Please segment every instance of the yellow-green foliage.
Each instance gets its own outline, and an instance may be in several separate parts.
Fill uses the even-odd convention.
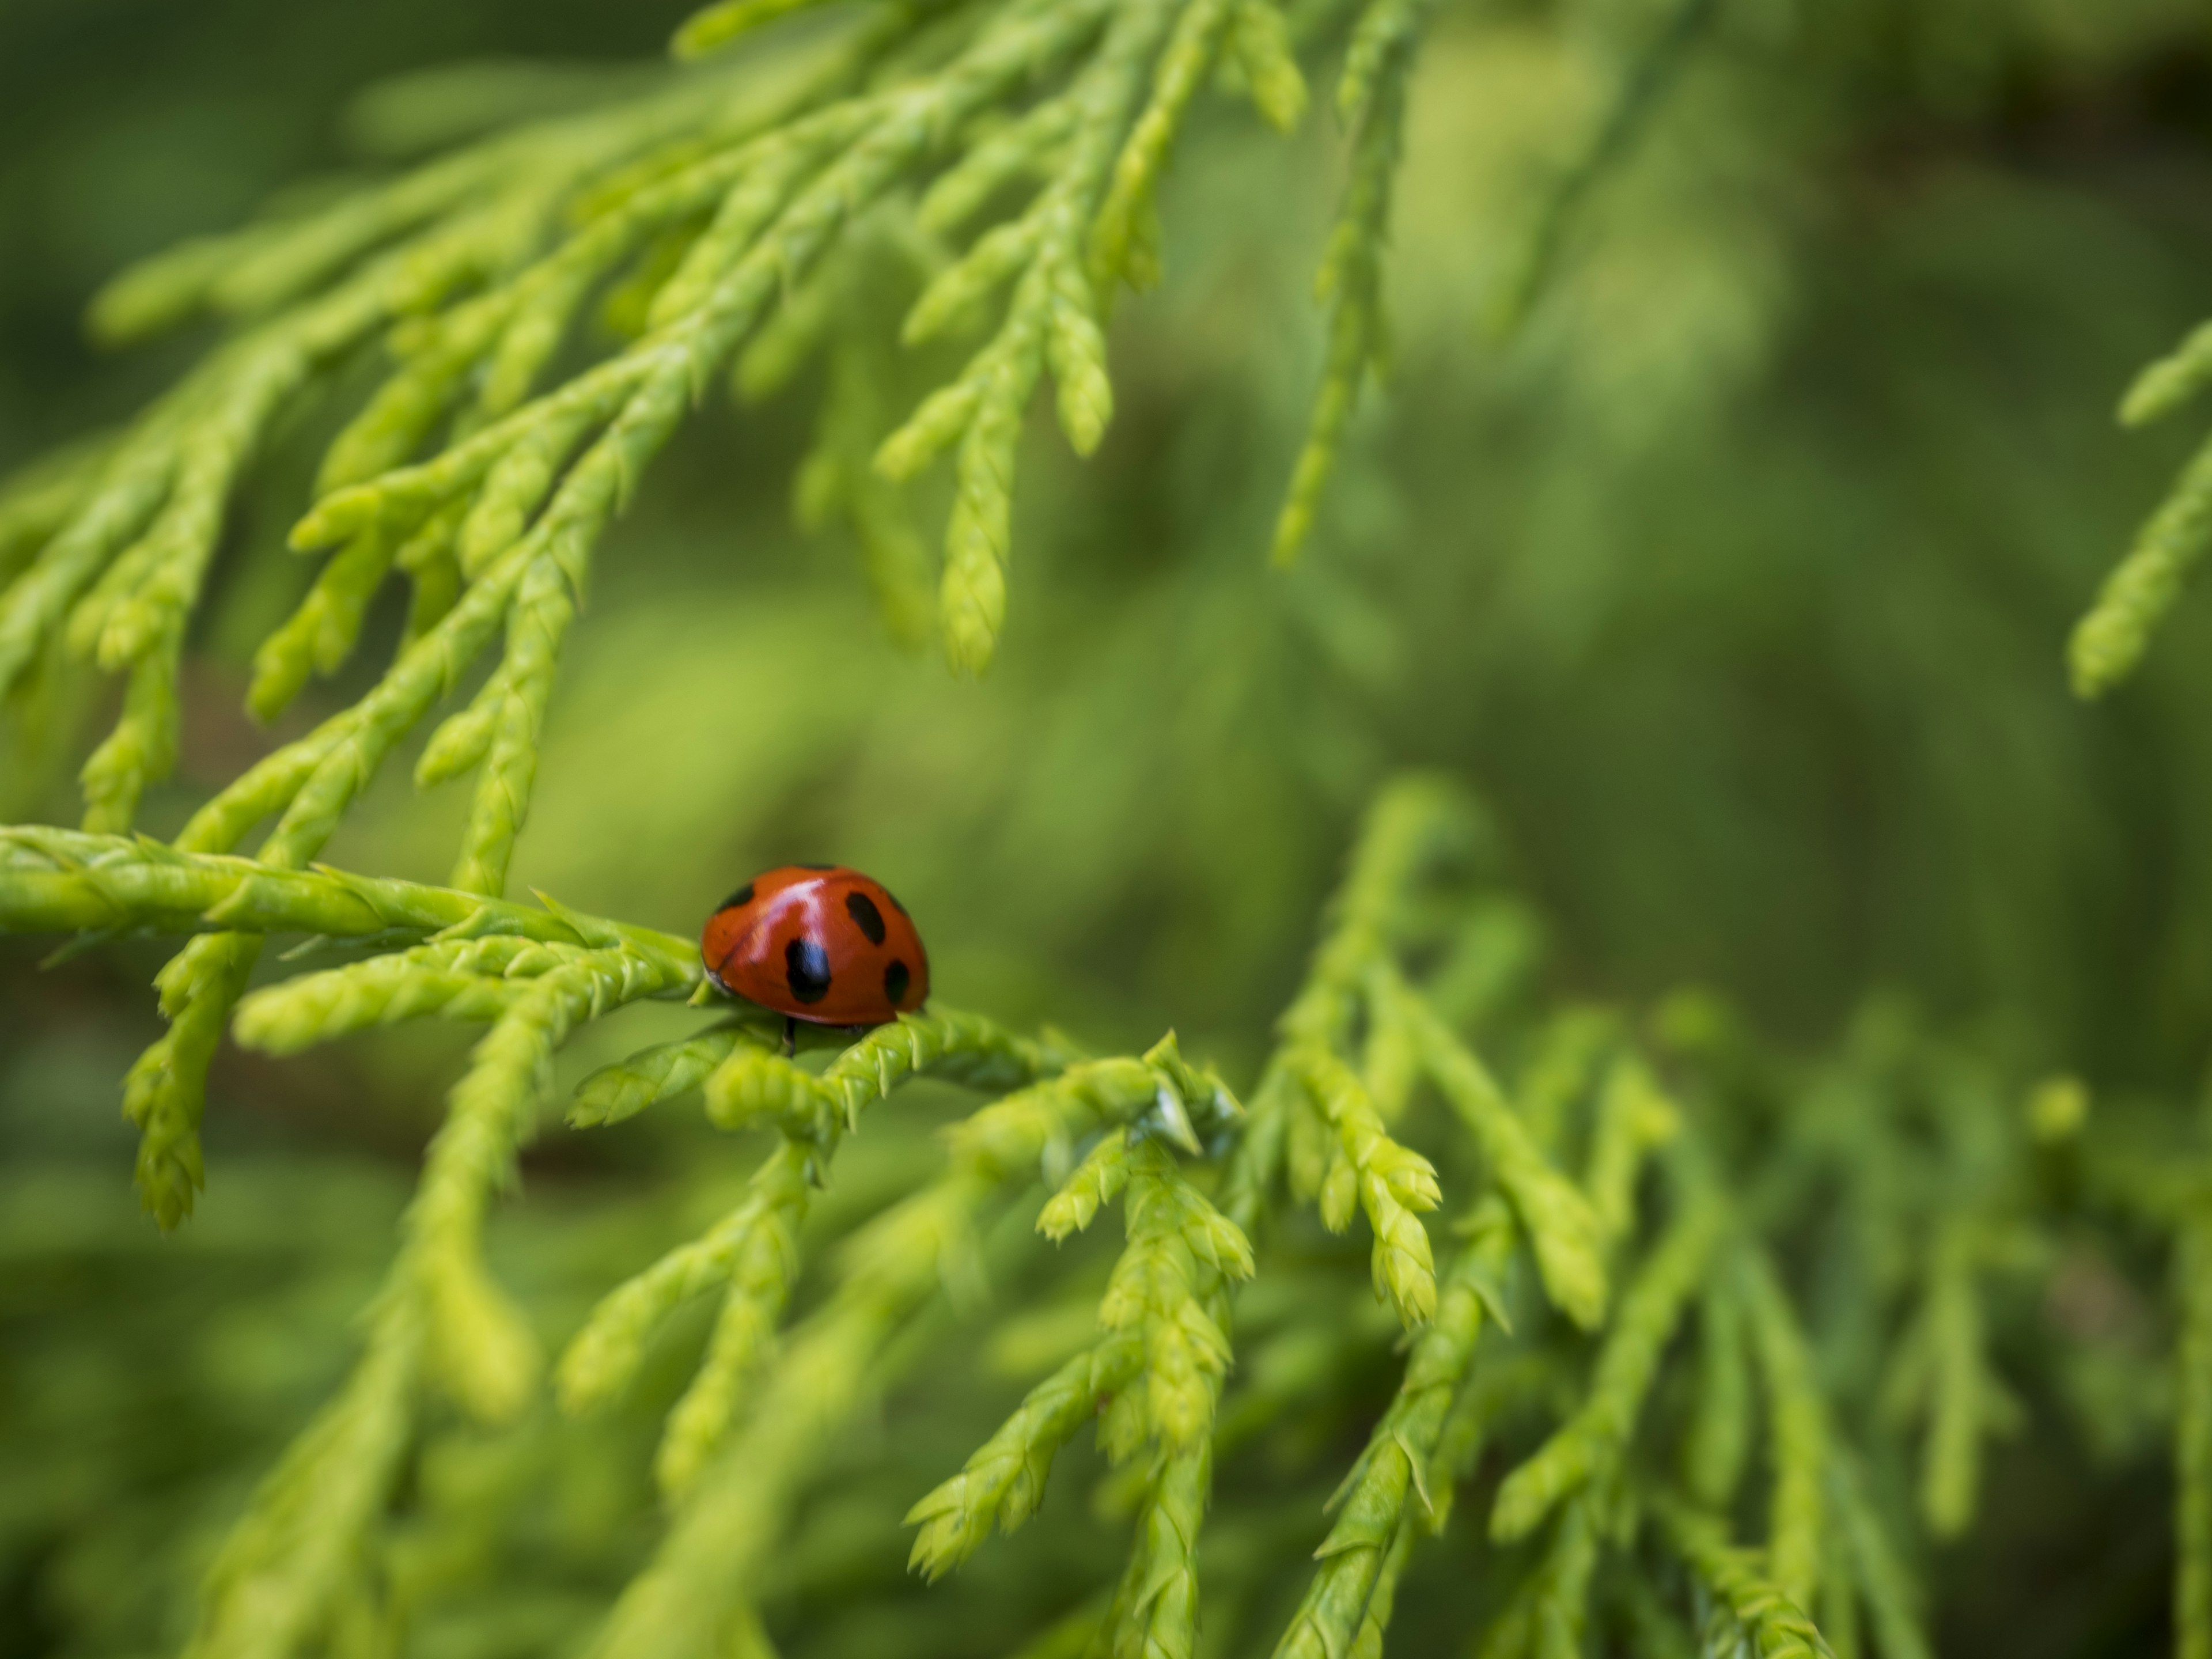
[[[1496,1087],[1401,961],[1403,933],[1431,894],[1462,880],[1477,821],[1449,786],[1417,777],[1379,800],[1249,1113],[1168,1036],[1141,1057],[1087,1059],[951,1012],[908,1016],[844,1044],[820,1070],[776,1052],[769,1030],[744,1017],[594,1073],[578,1089],[577,1124],[616,1125],[696,1084],[717,1126],[771,1131],[744,1193],[711,1226],[604,1295],[560,1360],[557,1394],[570,1414],[617,1408],[639,1384],[661,1332],[695,1299],[718,1304],[696,1371],[668,1411],[653,1470],[671,1513],[665,1537],[612,1607],[601,1640],[612,1653],[700,1653],[751,1621],[797,1507],[854,1417],[919,1354],[934,1298],[983,1273],[992,1215],[1057,1164],[1037,1230],[1071,1241],[1119,1200],[1127,1235],[1097,1302],[1093,1331],[953,1474],[912,1507],[913,1563],[934,1579],[1039,1513],[1056,1458],[1087,1420],[1134,1481],[1129,1565],[1094,1621],[1103,1651],[1189,1654],[1199,1626],[1197,1552],[1235,1375],[1237,1291],[1266,1270],[1254,1230],[1282,1223],[1292,1192],[1316,1194],[1332,1231],[1364,1207],[1375,1233],[1373,1288],[1414,1331],[1397,1393],[1339,1491],[1316,1571],[1277,1650],[1321,1655],[1380,1644],[1419,1533],[1438,1530],[1486,1432],[1508,1411],[1554,1410],[1559,1361],[1516,1367],[1544,1353],[1544,1309],[1513,1288],[1524,1255],[1574,1327],[1601,1327],[1565,1420],[1498,1488],[1487,1532],[1508,1544],[1559,1514],[1538,1563],[1491,1628],[1486,1651],[1571,1653],[1601,1559],[1632,1541],[1639,1480],[1632,1461],[1672,1330],[1706,1280],[1741,1326],[1704,1321],[1725,1345],[1750,1340],[1767,1393],[1775,1480],[1767,1551],[1782,1591],[1764,1589],[1707,1518],[1670,1522],[1674,1545],[1764,1650],[1820,1641],[1780,1596],[1813,1595],[1838,1448],[1785,1292],[1735,1219],[1695,1129],[1636,1056],[1619,1059],[1592,1100],[1590,1166],[1606,1218],[1551,1157],[1593,1074],[1551,1061],[1520,1111]],[[538,1341],[483,1259],[486,1210],[534,1125],[550,1056],[573,1029],[641,997],[686,998],[701,983],[697,957],[684,942],[568,912],[322,870],[301,873],[84,832],[18,830],[0,843],[0,917],[11,927],[223,927],[222,938],[299,930],[370,945],[361,962],[281,980],[241,1001],[233,1025],[246,1045],[289,1054],[361,1028],[425,1014],[488,1024],[433,1143],[352,1378],[239,1522],[204,1600],[195,1651],[293,1653],[342,1618],[388,1525],[410,1456],[439,1433],[439,1396],[495,1429],[521,1419],[538,1387]],[[786,1332],[779,1329],[806,1268],[809,1214],[872,1102],[932,1076],[1001,1096],[948,1128],[939,1173],[916,1172],[842,1243],[832,1290]],[[1365,1006],[1389,1007],[1445,1105],[1442,1165],[1394,1138],[1346,1060]],[[1859,1506],[1851,1521],[1862,1578],[1883,1620],[1905,1619],[1877,1524]],[[1668,1219],[1644,1248],[1634,1146],[1668,1140]],[[1440,1284],[1414,1208],[1437,1209],[1453,1181],[1467,1210]],[[1608,1318],[1597,1239],[1640,1258]],[[1722,1491],[1710,1425],[1692,1431],[1697,1490]],[[1395,1091],[1402,1123],[1427,1122],[1412,1085]],[[1318,1179],[1297,1175],[1300,1136],[1318,1140]]]
[[[1701,0],[1470,10],[1425,0],[723,0],[679,24],[672,64],[602,74],[494,64],[402,84],[361,119],[396,161],[129,269],[92,302],[104,340],[202,326],[167,391],[0,485],[0,789],[29,802],[64,758],[80,766],[81,827],[0,826],[0,933],[62,937],[108,993],[0,1033],[1,1146],[76,1134],[55,1077],[117,1080],[160,1250],[109,1219],[72,1156],[0,1169],[0,1607],[40,1650],[242,1658],[933,1655],[1566,1659],[1598,1652],[1924,1659],[1940,1611],[2039,1603],[2017,1491],[2127,1519],[2112,1560],[2171,1557],[2174,1650],[2212,1659],[2212,1156],[2174,1081],[2203,1069],[2201,708],[2160,708],[2174,782],[2062,697],[2058,626],[2118,509],[2063,495],[2056,453],[2097,441],[2029,394],[2088,331],[1945,285],[1999,265],[2021,296],[2092,280],[2061,254],[2147,240],[2062,173],[1989,178],[2069,88],[2203,81],[2202,20],[2177,4],[1735,9]],[[695,918],[708,866],[849,855],[905,881],[927,836],[971,877],[929,920],[943,1000],[865,1030],[793,1027],[712,985],[689,935],[505,896],[528,878],[598,908]],[[2136,669],[2212,538],[2212,448],[2199,447],[2072,635],[2073,689],[2096,698]],[[884,634],[946,661],[905,665],[788,569],[716,446],[735,441],[805,530],[848,532]],[[2212,325],[2198,325],[2125,395],[2130,428],[2177,412],[2212,382]],[[2103,1559],[2092,1632],[2148,1631],[2138,1568]],[[389,804],[404,746],[418,789],[471,779],[446,819]],[[1926,219],[1887,263],[1850,263],[1865,217]],[[1270,285],[1319,258],[1319,307],[1285,331]],[[2130,353],[2160,268],[2098,313]],[[713,512],[634,541],[616,522],[684,497]],[[118,679],[106,736],[72,745],[94,672]],[[1895,977],[1970,1018],[1928,1024],[1870,984]],[[276,1124],[341,1137],[343,1159],[272,1150]],[[2186,118],[2144,113],[2143,148],[2200,141]],[[569,877],[621,861],[635,904]],[[2046,533],[2057,574],[1993,555]],[[1494,819],[1460,765],[1501,774]],[[1756,1034],[1829,1028],[1809,1054]],[[2002,691],[2015,655],[2053,686]]]

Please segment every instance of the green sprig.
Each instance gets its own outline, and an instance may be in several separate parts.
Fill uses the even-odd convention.
[[[1616,1243],[1633,1232],[1635,1219],[1635,1188],[1647,1153],[1669,1141],[1680,1131],[1680,1115],[1641,1060],[1625,1054],[1613,1066],[1600,1097],[1584,1184],[1601,1234]]]
[[[1276,1659],[1323,1659],[1344,1652],[1371,1621],[1378,1641],[1389,1615],[1376,1606],[1392,1551],[1410,1540],[1413,1502],[1433,1523],[1441,1523],[1440,1498],[1431,1492],[1447,1459],[1439,1455],[1454,1404],[1460,1399],[1517,1238],[1510,1217],[1498,1200],[1487,1199],[1470,1216],[1470,1237],[1439,1284],[1436,1316],[1415,1340],[1401,1386],[1337,1494],[1338,1517],[1315,1553],[1320,1564],[1275,1650]]]
[[[1833,1457],[1827,1408],[1815,1379],[1812,1358],[1786,1296],[1763,1255],[1747,1251],[1740,1262],[1752,1349],[1756,1357],[1767,1399],[1771,1463],[1773,1472],[1766,1562],[1767,1573],[1784,1595],[1800,1607],[1813,1607],[1820,1591],[1829,1466]]]
[[[1492,308],[1491,324],[1500,334],[1510,334],[1522,325],[1551,276],[1578,215],[1601,182],[1620,169],[1656,116],[1717,9],[1717,0],[1676,0],[1632,57],[1599,118],[1584,137],[1577,152],[1546,189],[1539,211],[1524,236],[1511,270]]]
[[[1986,1438],[2011,1431],[2021,1411],[1990,1364],[1979,1280],[1983,1243],[1981,1218],[1970,1215],[1949,1218],[1940,1227],[1931,1252],[1922,1306],[1895,1352],[1883,1386],[1882,1408],[1893,1421],[1904,1422],[1924,1412],[1927,1422],[1921,1489],[1923,1513],[1938,1536],[1956,1536],[1971,1522],[1978,1501],[1983,1449]]]
[[[1540,1557],[1486,1634],[1480,1659],[1573,1659],[1583,1651],[1590,1583],[1599,1560],[1602,1541],[1595,1498],[1585,1491],[1565,1501]]]
[[[1717,1608],[1760,1659],[1833,1659],[1832,1650],[1812,1620],[1760,1572],[1755,1553],[1731,1547],[1720,1522],[1662,1495],[1652,1506],[1669,1543],[1717,1604]]]
[[[1109,1412],[1105,1431],[1109,1455],[1126,1459],[1147,1442],[1156,1442],[1170,1455],[1187,1450],[1208,1437],[1219,1387],[1231,1362],[1229,1338],[1205,1304],[1216,1288],[1249,1278],[1254,1266],[1249,1244],[1237,1224],[1220,1214],[1184,1177],[1169,1151],[1156,1139],[1146,1139],[1129,1148],[1125,1204],[1127,1243],[1114,1270],[1098,1313],[1103,1332],[1138,1339],[1143,1353],[1142,1389],[1122,1395],[1130,1409]]]
[[[960,1472],[913,1505],[903,1520],[918,1528],[908,1565],[933,1581],[967,1559],[995,1528],[1009,1534],[1036,1514],[1055,1454],[1086,1424],[1095,1420],[1099,1399],[1116,1395],[1135,1380],[1143,1366],[1143,1346],[1132,1335],[1104,1340],[1073,1358],[1030,1391],[1016,1411],[968,1461]]]
[[[1923,1626],[1919,1593],[1889,1535],[1868,1500],[1853,1463],[1847,1456],[1838,1456],[1830,1466],[1829,1492],[1838,1525],[1846,1546],[1856,1584],[1871,1614],[1878,1648],[1887,1659],[1929,1659],[1934,1650]]]
[[[1507,1475],[1498,1492],[1489,1525],[1492,1540],[1508,1543],[1529,1534],[1565,1497],[1616,1475],[1651,1384],[1662,1353],[1722,1236],[1726,1212],[1709,1195],[1692,1194],[1625,1293],[1591,1375],[1589,1394],[1570,1419],[1529,1458]]]
[[[431,1143],[415,1197],[402,1222],[401,1246],[374,1305],[366,1351],[344,1391],[288,1453],[226,1545],[211,1577],[190,1652],[198,1656],[246,1654],[287,1659],[318,1632],[353,1572],[414,1437],[424,1387],[433,1382],[482,1421],[512,1422],[533,1393],[539,1362],[535,1335],[490,1277],[481,1257],[482,1229],[492,1194],[508,1182],[552,1052],[579,1018],[670,986],[672,970],[619,944],[587,952],[533,979],[475,1048],[468,1072],[449,1094],[445,1120]]]
[[[1698,1323],[1698,1359],[1691,1419],[1681,1444],[1682,1483],[1690,1496],[1703,1507],[1717,1510],[1727,1510],[1740,1485],[1750,1444],[1753,1408],[1751,1381],[1744,1328],[1746,1322],[1739,1287],[1725,1280],[1707,1286],[1699,1297]]]
[[[1547,1293],[1567,1316],[1586,1329],[1596,1328],[1603,1319],[1607,1293],[1599,1220],[1583,1194],[1546,1159],[1483,1066],[1419,998],[1407,994],[1401,999],[1407,1018],[1419,1033],[1427,1071],[1444,1098],[1469,1128],[1530,1243]]]
[[[1366,1216],[1374,1236],[1372,1277],[1377,1298],[1387,1297],[1408,1328],[1426,1321],[1435,1310],[1437,1290],[1431,1245],[1417,1213],[1436,1208],[1443,1199],[1434,1169],[1426,1158],[1393,1139],[1356,1073],[1326,1051],[1303,1048],[1291,1051],[1290,1060],[1315,1110],[1326,1121],[1334,1142],[1318,1192],[1323,1223],[1337,1232],[1348,1225],[1355,1206]]]
[[[2083,698],[2098,697],[2128,677],[2147,650],[2151,635],[2178,601],[2185,582],[2212,538],[2212,441],[2206,442],[2185,467],[2162,504],[2144,525],[2126,556],[2106,578],[2089,613],[2076,626],[2067,646],[2074,690]]]
[[[382,939],[445,933],[459,939],[500,936],[555,945],[624,948],[646,958],[678,984],[696,985],[700,975],[695,945],[688,939],[560,908],[539,908],[416,883],[318,868],[292,868],[231,855],[188,852],[150,840],[27,826],[0,827],[0,931],[14,933],[136,932],[182,933],[209,930],[258,934],[290,933],[341,939]],[[165,979],[165,1000],[187,998],[198,981],[181,968]]]
[[[556,1379],[562,1407],[571,1413],[583,1413],[606,1404],[625,1389],[641,1364],[647,1340],[671,1314],[692,1297],[742,1281],[750,1271],[762,1278],[769,1297],[778,1309],[797,1268],[796,1218],[805,1209],[805,1163],[804,1150],[787,1140],[769,1153],[751,1178],[744,1200],[703,1236],[675,1249],[604,1297],[562,1356]]]
[[[2083,698],[2099,697],[2130,676],[2148,648],[2151,635],[2176,604],[2186,579],[2212,540],[2212,441],[2193,454],[2122,561],[2107,576],[2090,611],[2075,627],[2067,649],[2074,690]],[[2212,323],[2194,330],[2172,353],[2146,368],[2133,382],[2121,404],[2120,419],[2129,427],[2148,424],[2177,410],[2197,396],[2212,376]]]
[[[794,1136],[825,1146],[857,1121],[861,1111],[908,1078],[927,1075],[980,1090],[1001,1089],[1035,1081],[1060,1069],[1073,1056],[1009,1030],[981,1016],[939,1007],[932,1012],[906,1014],[867,1033],[839,1053],[817,1078],[773,1054],[740,1046],[706,1079],[706,1108],[709,1120],[727,1129],[772,1122]],[[1115,1074],[1133,1088],[1158,1082],[1122,1068]]]
[[[623,1121],[651,1105],[701,1085],[742,1042],[765,1047],[769,1040],[763,1029],[733,1022],[687,1039],[654,1046],[593,1073],[579,1085],[567,1119],[571,1127],[609,1126]]]
[[[1104,1622],[1087,1652],[1109,1659],[1192,1659],[1198,1625],[1199,1602],[1196,1547],[1212,1486],[1212,1447],[1205,1441],[1182,1451],[1164,1455],[1152,1473],[1138,1518],[1138,1540]]]
[[[1316,282],[1316,298],[1328,305],[1326,362],[1273,535],[1273,558],[1279,568],[1294,562],[1312,530],[1320,500],[1335,468],[1346,430],[1368,375],[1377,368],[1386,351],[1381,265],[1388,240],[1395,177],[1403,136],[1407,90],[1417,41],[1431,7],[1429,0],[1371,0],[1362,13],[1346,55],[1336,99],[1340,116],[1354,125],[1350,173]]]
[[[2144,368],[2131,382],[2119,405],[2118,418],[2124,425],[2133,427],[2147,426],[2179,410],[2212,384],[2212,322],[2193,329],[2171,353]]]
[[[243,999],[234,1021],[234,1033],[243,1046],[274,1054],[292,1053],[353,1030],[423,1017],[489,1022],[498,1018],[524,990],[524,982],[589,957],[586,947],[543,943],[509,935],[428,945],[377,957],[344,968],[298,977]]]
[[[939,1179],[869,1222],[844,1249],[841,1284],[823,1308],[791,1333],[760,1382],[754,1407],[690,1489],[653,1560],[623,1594],[600,1639],[600,1650],[615,1659],[705,1652],[741,1604],[772,1542],[779,1519],[866,1392],[883,1380],[885,1347],[941,1285],[970,1272],[975,1212],[1007,1180],[1034,1170],[1048,1148],[1136,1114],[1152,1104],[1160,1079],[1140,1062],[1092,1062],[981,1107],[947,1135],[948,1167]]]
[[[932,395],[879,448],[876,465],[890,479],[910,478],[942,450],[957,442],[954,505],[946,531],[940,607],[948,658],[957,672],[980,674],[994,655],[1006,605],[1004,568],[1011,542],[1011,496],[1021,416],[1048,364],[1060,386],[1062,423],[1079,453],[1095,447],[1111,413],[1097,300],[1082,264],[1082,238],[1096,214],[1145,72],[1176,10],[1164,0],[1122,8],[1071,93],[1071,125],[1057,173],[1018,223],[986,234],[969,257],[941,275],[909,316],[908,332],[919,338],[1020,270],[1000,328],[953,383]]]

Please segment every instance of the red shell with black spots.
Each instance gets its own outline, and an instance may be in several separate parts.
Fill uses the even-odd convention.
[[[919,933],[903,908],[879,883],[842,866],[791,866],[766,871],[732,895],[708,919],[702,935],[702,952],[710,978],[725,991],[801,1021],[833,1025],[876,1025],[921,1006],[929,993],[929,966]]]

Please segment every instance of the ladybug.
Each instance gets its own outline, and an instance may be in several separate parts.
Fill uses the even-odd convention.
[[[859,1027],[883,1024],[922,1005],[929,992],[928,956],[905,908],[881,884],[857,871],[838,866],[802,865],[771,868],[736,890],[708,918],[700,944],[709,979],[724,991],[785,1015],[787,1050],[795,1039],[795,1022]]]

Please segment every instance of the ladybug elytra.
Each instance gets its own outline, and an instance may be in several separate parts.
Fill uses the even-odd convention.
[[[708,976],[720,988],[795,1020],[827,1025],[867,1026],[885,1024],[922,1004],[929,994],[929,962],[917,931],[904,908],[881,884],[859,872],[836,866],[784,866],[765,872],[733,893],[707,921],[700,944]]]

